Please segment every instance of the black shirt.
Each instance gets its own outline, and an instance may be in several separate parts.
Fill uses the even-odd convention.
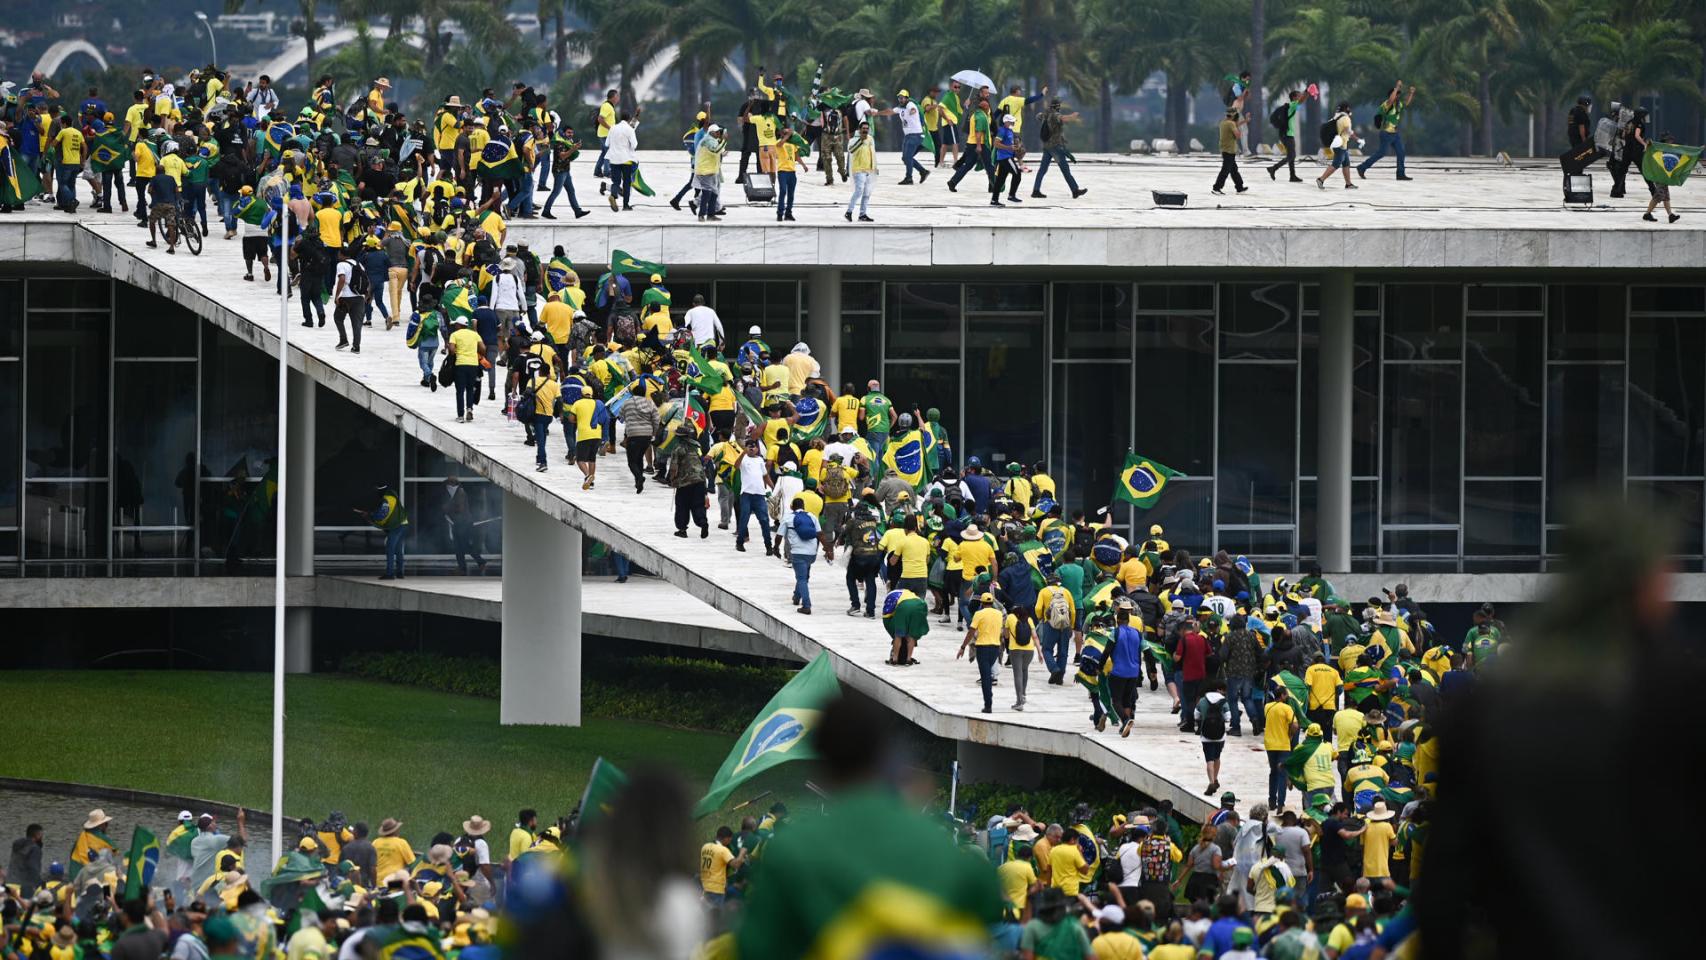
[[[1569,112],[1569,128],[1568,133],[1571,145],[1575,147],[1591,140],[1592,134],[1591,130],[1592,126],[1588,108],[1579,104]]]
[[[1321,851],[1320,866],[1332,866],[1346,863],[1348,845],[1346,840],[1340,836],[1339,831],[1352,828],[1351,824],[1336,818],[1329,818],[1322,823],[1320,842]]]

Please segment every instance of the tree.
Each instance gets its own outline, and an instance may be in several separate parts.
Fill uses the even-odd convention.
[[[1324,0],[1312,6],[1296,9],[1290,19],[1271,33],[1270,42],[1280,49],[1268,69],[1274,86],[1302,87],[1312,82],[1331,86],[1330,94],[1336,99],[1358,103],[1386,94],[1398,67],[1398,36],[1395,28],[1350,13],[1345,0]],[[1319,99],[1306,101],[1306,130],[1313,130],[1322,122]]]
[[[291,20],[289,27],[290,34],[304,38],[306,59],[304,69],[311,82],[315,75],[315,68],[317,53],[317,40],[326,33],[326,26],[320,21],[318,0],[296,0],[301,17]],[[245,5],[245,0],[226,0],[225,7],[226,12],[233,13],[241,12]],[[255,0],[259,4],[263,0]]]
[[[437,104],[452,94],[463,95],[489,88],[506,91],[507,84],[533,67],[538,60],[538,50],[522,42],[519,30],[500,17],[495,21],[474,26],[464,25],[464,35],[447,49],[442,62],[437,68],[424,74],[423,102]]]
[[[1701,67],[1702,49],[1689,38],[1686,24],[1677,20],[1655,20],[1619,28],[1600,23],[1589,28],[1584,48],[1587,70],[1604,98],[1619,97],[1630,103],[1647,94],[1674,94],[1683,100],[1699,103],[1702,95],[1694,82]]]
[[[402,32],[394,32],[382,41],[373,35],[366,21],[357,21],[355,38],[320,62],[319,72],[333,76],[339,89],[362,90],[374,79],[381,76],[393,77],[421,75],[421,56],[406,40]]]

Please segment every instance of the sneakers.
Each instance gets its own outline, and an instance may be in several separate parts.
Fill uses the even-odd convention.
[[[853,215],[851,211],[844,211],[844,219],[848,222],[853,222]]]
[[[874,223],[874,219],[865,214],[861,213],[858,218],[859,222]]]
[[[1243,186],[1236,186],[1235,191],[1240,194],[1248,191],[1248,188]]]
[[[1078,199],[1089,192],[1088,188],[1080,188],[1072,192],[1072,199]]]
[[[1218,196],[1222,196],[1225,194],[1221,188],[1211,188],[1211,193]]]
[[[1324,180],[1318,179],[1315,181],[1319,189],[1325,190]]]
[[[1359,178],[1360,179],[1366,179],[1366,169],[1360,166],[1355,169]]]
[[[1028,195],[1032,198],[1041,199],[1046,199],[1046,195],[1034,190]]]
[[[1134,725],[1134,720],[1127,720],[1122,724],[1120,732],[1121,737],[1125,738],[1129,737]]]
[[[930,174],[927,170],[925,171],[921,171],[919,175],[919,183],[922,184],[927,180]]]
[[[1668,215],[1668,223],[1674,223],[1681,219],[1681,215],[1672,213]]]
[[[683,529],[679,529],[674,532],[674,536],[678,538],[687,538],[687,532]]]
[[[1395,179],[1401,181],[1410,181],[1415,179],[1406,175],[1398,174]]]
[[[1270,177],[1270,180],[1273,181],[1277,179],[1277,168],[1268,168],[1267,171]]]
[[[583,481],[581,489],[584,490],[590,490],[594,488],[594,481],[592,478],[588,478]]]
[[[1346,190],[1354,190],[1359,189],[1357,185],[1352,183],[1347,183],[1344,185]]]

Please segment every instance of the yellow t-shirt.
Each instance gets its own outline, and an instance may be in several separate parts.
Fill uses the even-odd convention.
[[[600,105],[596,127],[596,135],[602,138],[606,137],[617,122],[617,112],[615,106],[607,100]]]
[[[815,518],[821,518],[823,506],[823,498],[813,490],[803,489],[795,496],[803,502],[806,511]]]
[[[883,552],[898,555],[901,561],[901,579],[922,579],[928,577],[929,562],[931,546],[928,540],[917,533],[909,533],[898,527],[886,532],[878,543]]]
[[[1332,707],[1335,703],[1336,693],[1342,681],[1341,675],[1329,663],[1312,664],[1305,672],[1303,679],[1309,689],[1308,709],[1314,710]]]
[[[373,840],[372,845],[375,851],[376,877],[377,882],[383,882],[386,877],[398,870],[407,868],[417,857],[405,839],[399,836],[382,836]]]
[[[602,427],[593,423],[596,400],[590,396],[584,396],[569,407],[576,421],[576,441],[599,440],[603,437]]]
[[[1101,934],[1091,941],[1091,951],[1096,960],[1142,960],[1144,955],[1141,941],[1134,935],[1124,930]]]
[[[775,146],[777,142],[776,133],[776,121],[773,116],[761,114],[752,117],[752,123],[760,146]]]
[[[992,607],[984,607],[973,614],[970,629],[975,632],[974,646],[999,646],[1003,624],[1001,612]]]
[[[1081,886],[1080,872],[1087,864],[1076,842],[1063,841],[1052,846],[1049,854],[1050,862],[1050,885],[1059,889],[1068,897],[1077,897]]]
[[[958,551],[962,569],[968,577],[975,578],[979,569],[993,573],[995,555],[993,550],[984,539],[970,541],[961,540]]]
[[[1359,642],[1353,641],[1342,648],[1339,657],[1339,668],[1342,674],[1347,674],[1356,668],[1358,659],[1366,647]]]
[[[306,925],[291,935],[287,943],[286,960],[324,960],[328,956],[329,946],[324,933],[317,925]]]
[[[701,849],[700,860],[700,875],[702,891],[712,894],[725,894],[727,889],[727,873],[728,865],[736,856],[724,843],[714,841],[706,843]]]
[[[1032,630],[1023,644],[1019,643],[1017,631],[1018,617],[1014,614],[1007,614],[1004,623],[1004,634],[1007,638],[1009,650],[1022,652],[1035,650],[1035,625],[1032,626]]]
[[[1363,859],[1363,876],[1370,878],[1381,878],[1390,876],[1389,857],[1392,842],[1395,837],[1395,832],[1389,821],[1370,821],[1361,836]]]
[[[785,141],[777,144],[777,171],[782,172],[795,172],[798,155],[798,148],[792,141]]]
[[[146,112],[146,105],[141,103],[134,103],[125,112],[124,121],[129,127],[128,142],[135,144],[144,131],[144,116]]]
[[[477,366],[479,362],[479,352],[482,342],[479,334],[466,326],[452,333],[448,339],[449,348],[455,357],[455,365],[460,366]]]
[[[851,169],[853,173],[864,172],[874,172],[874,140],[867,135],[851,152]]]
[[[1028,892],[1037,880],[1036,871],[1027,860],[1010,859],[1002,863],[996,870],[998,882],[1001,886],[1004,898],[1011,904],[1015,911],[1022,911],[1026,904]]]
[[[1355,742],[1366,721],[1362,711],[1352,707],[1347,707],[1336,712],[1332,722],[1339,750],[1349,749]]]
[[[1174,943],[1172,944],[1161,944],[1152,948],[1148,955],[1148,960],[1196,960],[1197,954],[1197,948],[1187,943]]]
[[[1292,746],[1290,738],[1290,726],[1296,722],[1296,715],[1290,704],[1283,702],[1273,701],[1264,705],[1264,728],[1263,735],[1264,749],[1271,751],[1289,751]]]
[[[529,385],[534,392],[534,414],[548,416],[552,414],[554,405],[560,396],[560,388],[556,380],[550,376],[540,376],[533,379]]]
[[[1123,561],[1118,569],[1116,577],[1123,588],[1130,591],[1147,582],[1149,571],[1148,563],[1140,557],[1132,557]]]
[[[574,308],[560,301],[548,301],[539,312],[541,322],[552,341],[558,344],[567,344],[573,321]]]
[[[949,538],[941,541],[938,547],[944,558],[946,571],[959,571],[963,569],[960,558],[959,547],[961,540]]]
[[[862,402],[858,397],[848,394],[837,398],[832,407],[836,420],[838,434],[842,429],[851,428],[857,429],[858,416],[862,408]]]
[[[327,247],[332,249],[341,248],[343,244],[342,228],[343,212],[333,207],[328,206],[321,209],[315,213],[315,218],[319,226],[321,242]]]
[[[508,859],[513,860],[532,847],[534,840],[533,835],[526,829],[518,825],[512,828],[508,842]]]
[[[181,190],[183,183],[183,179],[187,172],[186,166],[183,160],[174,153],[168,153],[159,160],[159,171],[171,177]]]
[[[73,126],[65,126],[55,135],[54,144],[60,153],[60,163],[68,165],[76,165],[81,163],[84,147],[84,138],[80,130]]]
[[[1332,789],[1335,784],[1335,769],[1333,761],[1333,750],[1323,742],[1304,764],[1304,790]]]
[[[1006,97],[997,103],[998,110],[1012,115],[1014,119],[1013,125],[1013,131],[1016,137],[1022,129],[1023,117],[1023,109],[1025,100],[1023,96],[1014,94]]]
[[[434,119],[434,141],[435,149],[442,150],[453,150],[460,131],[460,122],[453,111],[441,111]]]
[[[768,404],[775,400],[783,398],[787,393],[790,380],[790,372],[787,367],[779,363],[772,363],[761,369],[760,382],[763,403]]]

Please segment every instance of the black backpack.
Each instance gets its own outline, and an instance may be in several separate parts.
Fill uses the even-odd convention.
[[[1320,141],[1322,149],[1329,149],[1337,135],[1337,115],[1322,124],[1319,130]]]
[[[370,279],[364,266],[357,260],[353,258],[349,261],[352,266],[351,276],[348,288],[352,295],[367,297],[371,289]]]
[[[1216,741],[1222,739],[1225,735],[1224,700],[1217,704],[1211,703],[1200,725],[1200,736],[1203,740]]]
[[[1290,112],[1290,102],[1283,102],[1270,113],[1270,125],[1274,127],[1284,136],[1289,126]]]

